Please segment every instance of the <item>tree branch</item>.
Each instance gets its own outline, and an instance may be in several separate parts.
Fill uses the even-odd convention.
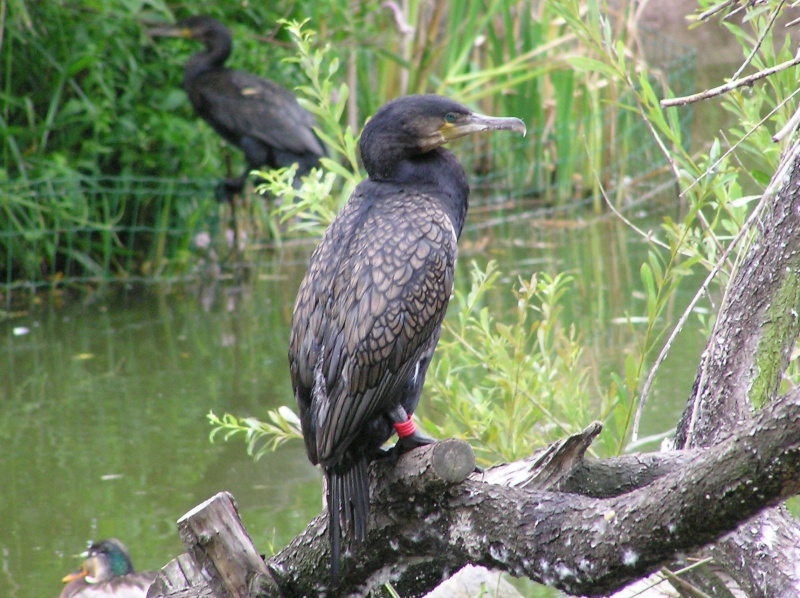
[[[674,445],[679,448],[709,445],[730,434],[733,428],[750,415],[754,404],[765,405],[776,394],[800,329],[800,254],[796,249],[800,244],[800,193],[796,192],[800,184],[800,142],[791,146],[760,205],[765,204],[760,217],[753,224],[751,248],[730,282],[731,289],[721,307],[714,331],[707,345],[691,396],[678,424]]]
[[[664,108],[679,106],[708,99],[712,97],[718,96],[743,86],[748,86],[759,80],[800,64],[800,51],[794,58],[769,68],[763,70],[743,78],[730,81],[726,84],[691,95],[677,98],[667,98],[660,101],[660,105]]]
[[[728,435],[752,415],[754,405],[768,408],[781,383],[800,330],[800,266],[800,193],[800,144],[796,138],[785,152],[780,165],[759,205],[765,205],[757,220],[749,252],[732,278],[712,335],[705,350],[692,393],[677,428],[675,446],[680,448],[712,445]],[[710,552],[726,571],[750,596],[768,598],[779,596],[800,595],[800,574],[795,565],[800,559],[800,525],[782,509],[765,512],[717,543]]]
[[[528,490],[470,479],[443,491],[442,484],[420,484],[382,462],[373,467],[373,499],[367,544],[353,547],[343,559],[344,573],[337,594],[366,592],[390,580],[399,580],[406,569],[434,561],[447,574],[470,562],[531,578],[573,594],[601,595],[618,589],[631,581],[652,572],[680,551],[696,549],[724,534],[763,509],[796,493],[800,487],[800,391],[776,403],[773,410],[761,412],[748,426],[728,440],[697,454],[684,468],[672,470],[649,486],[612,498],[598,499],[567,493]],[[268,560],[268,566],[281,574],[261,588],[265,595],[298,596],[324,594],[327,590],[329,557],[324,514],[319,516],[286,548]],[[420,595],[440,580],[428,580],[429,587],[402,588],[403,595]]]

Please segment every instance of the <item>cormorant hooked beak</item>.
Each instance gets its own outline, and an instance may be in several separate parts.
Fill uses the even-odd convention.
[[[519,132],[525,136],[527,131],[523,121],[514,117],[495,117],[483,115],[475,113],[463,114],[449,113],[445,119],[445,123],[439,130],[445,142],[453,140],[472,133],[490,130],[509,130]]]
[[[526,127],[523,121],[514,117],[493,117],[471,112],[450,112],[445,115],[443,124],[436,129],[432,129],[428,135],[420,135],[418,142],[422,152],[430,151],[448,142],[473,133],[494,130],[509,130],[519,132],[526,136]]]
[[[196,33],[191,29],[186,27],[182,27],[178,25],[173,25],[166,24],[164,25],[147,30],[147,34],[152,37],[169,37],[187,39],[192,39],[196,37]]]

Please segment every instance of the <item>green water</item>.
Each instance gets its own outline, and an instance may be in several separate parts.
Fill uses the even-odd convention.
[[[254,463],[239,442],[209,444],[207,412],[261,416],[266,408],[293,403],[285,351],[293,299],[312,246],[308,244],[267,258],[251,274],[251,283],[239,287],[197,288],[152,288],[94,296],[66,307],[46,304],[0,325],[0,597],[19,598],[58,596],[62,575],[76,567],[87,540],[116,536],[128,545],[138,569],[157,569],[183,551],[174,522],[188,510],[222,489],[236,496],[245,523],[259,550],[267,553],[286,544],[320,509],[320,476],[307,462],[299,441]],[[470,216],[471,227],[462,238],[457,284],[467,285],[469,260],[498,259],[507,284],[537,270],[573,272],[577,281],[565,308],[565,318],[576,325],[595,358],[592,370],[599,386],[607,386],[610,370],[618,370],[633,341],[627,325],[615,323],[627,313],[642,313],[638,267],[648,246],[616,220],[579,219],[560,221],[502,215],[493,225],[483,225],[496,216],[477,209]],[[663,371],[644,423],[643,436],[673,427],[690,387],[703,339],[692,330],[685,332]],[[499,293],[491,308],[499,313],[511,307],[510,297]],[[682,306],[676,304],[667,318],[676,318]]]

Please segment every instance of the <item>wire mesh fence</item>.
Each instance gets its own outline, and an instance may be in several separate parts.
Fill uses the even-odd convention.
[[[154,275],[180,276],[180,269],[165,267],[167,261],[189,246],[191,239],[186,235],[211,211],[209,198],[213,198],[213,181],[203,180],[126,177],[81,177],[68,179],[5,182],[0,187],[0,288],[7,290],[32,289],[60,284],[92,284],[110,279],[133,280],[150,278]]]

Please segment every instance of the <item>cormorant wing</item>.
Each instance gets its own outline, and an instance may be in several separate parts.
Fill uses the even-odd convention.
[[[388,196],[350,201],[332,225],[312,257],[309,270],[299,292],[294,316],[302,330],[292,330],[291,355],[293,384],[298,395],[307,449],[312,462],[336,462],[363,428],[376,415],[401,402],[400,392],[408,392],[415,382],[415,371],[420,358],[435,344],[452,289],[456,254],[456,235],[449,217],[440,209],[436,199],[417,192],[398,189]],[[314,392],[314,369],[322,348],[321,362],[327,390],[325,398]],[[355,191],[363,193],[364,183]]]
[[[276,149],[300,155],[324,155],[323,147],[311,128],[315,125],[314,117],[301,107],[292,93],[273,82],[245,72],[229,69],[219,69],[202,73],[188,83],[187,92],[195,108],[225,139],[240,146],[240,139],[245,136],[252,137]]]

